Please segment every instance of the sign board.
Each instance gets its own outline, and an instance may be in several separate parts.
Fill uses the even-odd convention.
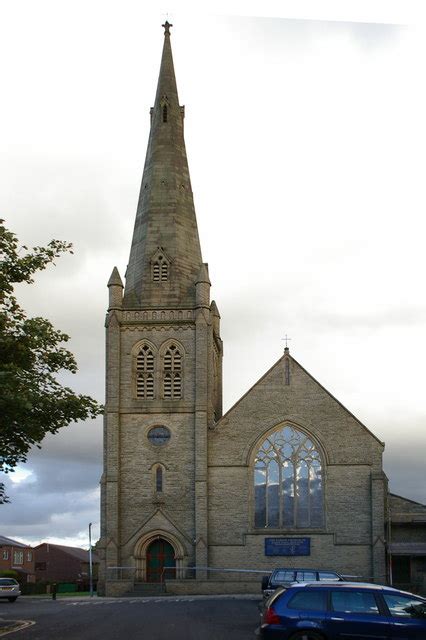
[[[310,538],[304,537],[297,538],[265,538],[265,556],[305,556],[310,555]]]

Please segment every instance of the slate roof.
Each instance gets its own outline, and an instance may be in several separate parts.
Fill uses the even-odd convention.
[[[4,536],[0,535],[0,545],[10,546],[26,548],[30,546],[26,544]]]
[[[390,550],[393,555],[426,556],[426,542],[400,542],[396,543],[390,543]]]
[[[80,560],[84,562],[89,562],[89,551],[81,548],[68,546],[49,543],[42,543],[42,545],[38,545],[39,548],[43,545],[48,545],[49,547],[57,549]],[[92,552],[92,562],[99,562],[99,558],[96,554]]]

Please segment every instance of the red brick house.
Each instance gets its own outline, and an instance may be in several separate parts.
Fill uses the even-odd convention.
[[[32,547],[21,542],[0,535],[0,572],[7,570],[15,570],[19,575],[21,582],[26,583],[30,583],[35,582],[35,562],[34,551]]]
[[[89,584],[89,551],[80,548],[47,543],[42,543],[34,548],[35,556],[35,572],[37,581],[56,582],[71,582],[86,586]],[[93,570],[93,579],[96,583],[99,560],[95,553],[92,554]]]

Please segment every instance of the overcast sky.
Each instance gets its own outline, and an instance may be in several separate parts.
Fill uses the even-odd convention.
[[[38,276],[35,285],[18,288],[19,300],[31,315],[43,315],[72,336],[70,346],[79,361],[79,374],[64,379],[77,390],[104,401],[104,318],[107,302],[107,281],[115,264],[124,277],[149,131],[149,108],[153,105],[163,40],[161,25],[168,10],[180,102],[186,105],[185,134],[204,261],[209,263],[212,293],[221,313],[224,344],[224,394],[226,410],[281,356],[287,332],[291,354],[386,444],[384,463],[392,492],[426,503],[426,422],[424,362],[426,358],[425,244],[425,24],[414,2],[305,2],[215,3],[215,15],[181,0],[147,13],[140,1],[17,1],[0,3],[0,57],[3,62],[0,128],[0,214],[25,245],[46,244],[52,237],[74,242],[75,252]],[[47,541],[87,546],[87,524],[93,521],[95,539],[99,531],[98,484],[101,473],[101,420],[72,426],[49,438],[6,483],[13,503],[0,507],[0,533],[32,543]]]

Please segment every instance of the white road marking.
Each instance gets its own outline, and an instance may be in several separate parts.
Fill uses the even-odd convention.
[[[13,620],[9,621],[4,619],[1,620],[4,622],[9,622],[12,624],[19,625],[12,629],[2,632],[0,629],[0,637],[19,631],[30,626],[36,625],[36,621],[22,620]]]
[[[172,603],[194,602],[195,601],[203,598],[185,597],[180,597],[176,598],[170,597],[156,598],[152,597],[152,598],[136,598],[114,599],[116,598],[106,599],[81,601],[67,602],[67,606],[84,606],[97,605],[120,604],[133,604]]]

